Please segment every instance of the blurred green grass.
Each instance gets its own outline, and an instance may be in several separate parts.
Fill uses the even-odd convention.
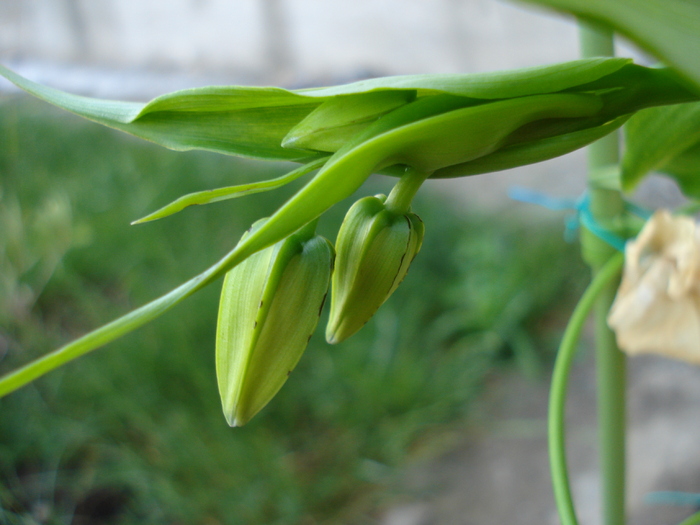
[[[485,377],[496,367],[517,366],[533,377],[542,372],[585,274],[573,247],[562,242],[559,221],[535,225],[521,216],[487,217],[461,211],[428,190],[421,192],[413,208],[426,223],[426,242],[403,285],[359,334],[335,348],[323,342],[322,323],[295,372],[272,403],[243,429],[229,429],[221,413],[215,381],[213,352],[218,286],[209,287],[152,324],[0,400],[0,524],[48,523],[285,524],[376,523],[386,488],[411,456],[439,441],[439,430],[463,423]],[[58,112],[21,96],[0,98],[0,362],[3,373],[163,293],[213,263],[231,248],[253,220],[270,213],[302,183],[273,192],[187,210],[170,218],[134,228],[129,223],[186,192],[275,176],[286,167],[201,153],[174,153]],[[350,201],[333,208],[323,219],[319,231],[332,240]],[[360,191],[361,195],[390,191],[392,180],[377,178]]]

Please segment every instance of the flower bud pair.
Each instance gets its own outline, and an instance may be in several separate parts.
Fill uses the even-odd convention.
[[[311,224],[287,238],[253,255],[227,273],[222,290],[217,327],[216,352],[217,378],[225,416],[230,426],[242,426],[264,407],[280,389],[299,360],[317,324],[330,281],[334,257],[333,247],[325,238],[315,235]]]
[[[340,229],[336,243],[337,262],[332,281],[332,291],[331,310],[326,332],[326,340],[332,344],[340,342],[357,332],[389,297],[405,277],[411,262],[420,249],[424,233],[423,221],[414,213],[398,213],[386,208],[386,196],[379,196],[362,198],[350,208]]]

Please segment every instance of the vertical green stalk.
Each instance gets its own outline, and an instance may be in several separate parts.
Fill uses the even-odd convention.
[[[626,414],[626,358],[617,347],[614,335],[607,325],[606,318],[615,295],[618,283],[612,281],[601,294],[595,308],[595,324],[599,435],[599,451],[602,486],[603,525],[623,525],[625,521],[625,458]],[[602,225],[612,226],[624,211],[624,202],[619,191],[596,187],[591,176],[597,169],[619,163],[619,138],[614,132],[588,147],[589,181],[589,191],[592,215]],[[584,58],[598,56],[611,56],[615,54],[612,29],[585,21],[579,21],[582,53]],[[614,253],[614,249],[586,230],[582,239],[583,256],[595,276]]]

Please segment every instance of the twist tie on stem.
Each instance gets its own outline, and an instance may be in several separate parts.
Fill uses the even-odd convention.
[[[647,494],[644,499],[646,503],[656,505],[691,506],[700,509],[700,494],[694,493],[689,493],[673,491],[661,491],[657,492],[652,492]]]
[[[560,211],[567,210],[576,212],[566,217],[565,239],[569,242],[573,241],[574,235],[581,224],[594,235],[618,251],[624,252],[626,239],[611,229],[604,226],[594,218],[590,208],[590,196],[586,192],[579,199],[553,197],[538,191],[516,186],[508,190],[509,197],[514,200],[538,205],[554,211]],[[645,220],[651,216],[651,212],[630,202],[625,202],[625,209],[629,213]]]

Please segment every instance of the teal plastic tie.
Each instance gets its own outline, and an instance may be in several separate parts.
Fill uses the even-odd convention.
[[[541,192],[517,186],[509,189],[508,194],[511,199],[541,206],[554,211],[570,210],[576,212],[566,217],[565,239],[569,242],[573,241],[581,224],[595,235],[618,251],[624,251],[626,239],[597,223],[590,209],[590,196],[586,193],[578,199],[552,197]],[[651,216],[651,212],[633,203],[625,202],[625,210],[646,220]]]
[[[700,509],[700,494],[671,491],[661,491],[649,493],[645,496],[645,502],[649,504],[683,506],[688,506],[698,508]]]

